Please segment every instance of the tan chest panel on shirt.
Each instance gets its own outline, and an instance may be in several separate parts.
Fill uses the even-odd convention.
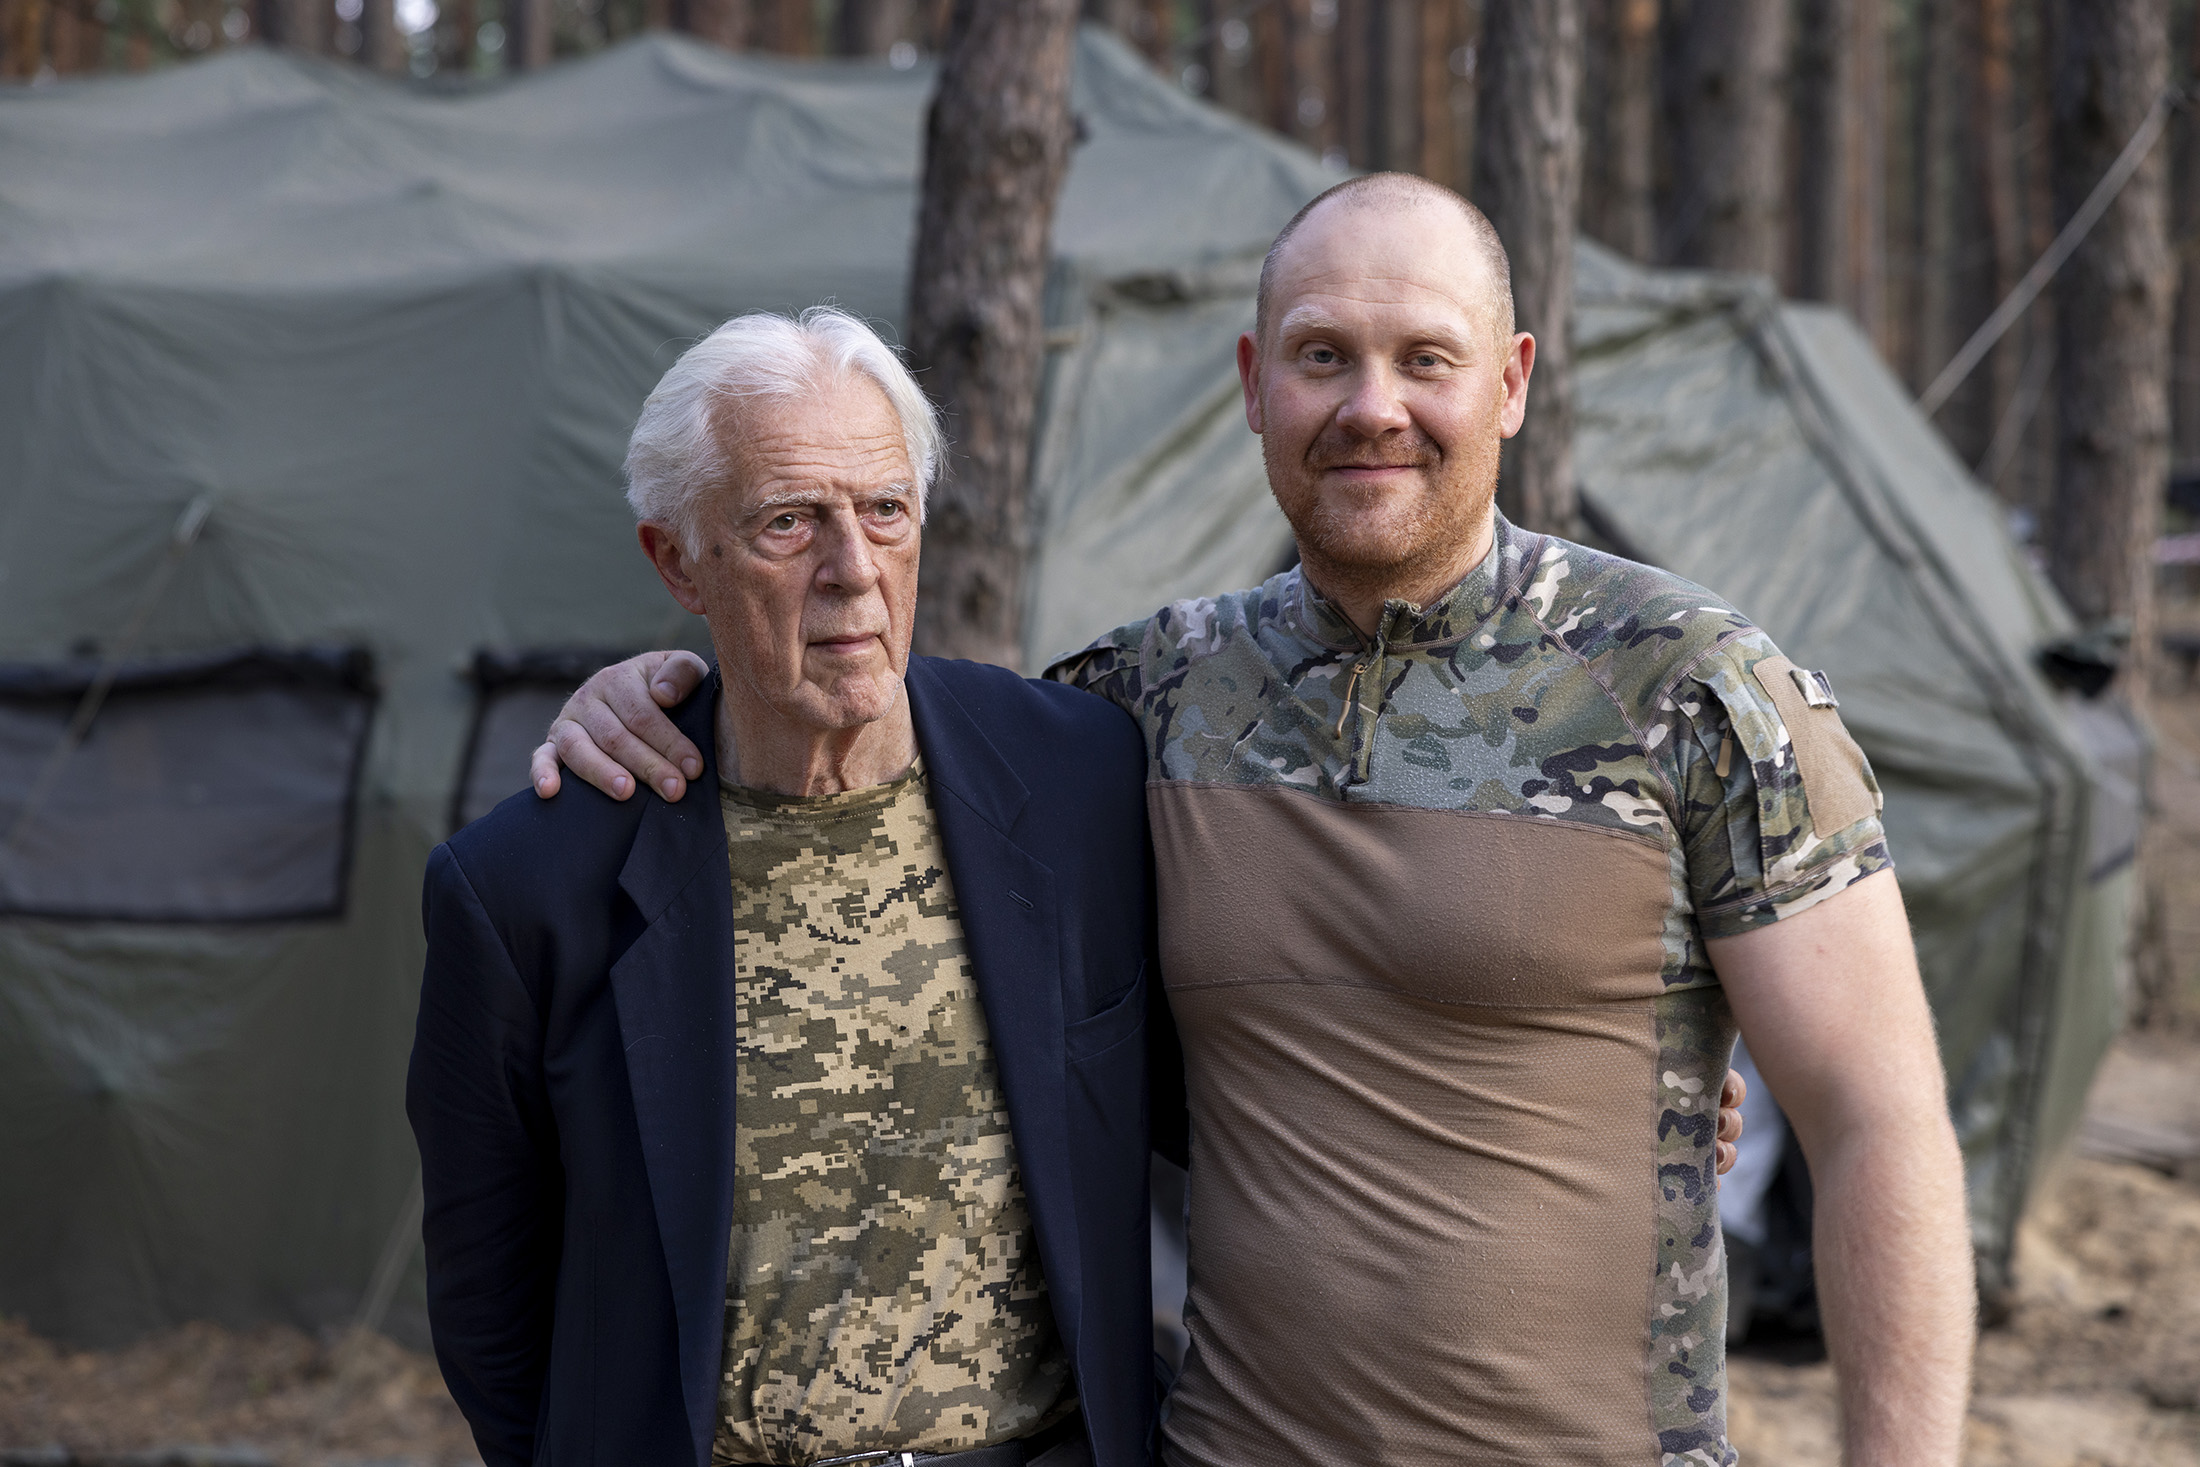
[[[1663,990],[1661,933],[1671,899],[1668,860],[1659,843],[1592,826],[1526,815],[1342,803],[1275,786],[1208,785],[1176,780],[1149,787],[1163,913],[1164,973],[1208,983],[1284,978],[1381,986],[1435,1002],[1541,1006],[1651,999]]]
[[[1192,1355],[1172,1406],[1167,1457],[1174,1463],[1232,1462],[1234,1442],[1299,1443],[1305,1463],[1507,1461],[1610,1464],[1659,1460],[1644,1397],[1649,1291],[1657,1263],[1658,1000],[1670,887],[1667,855],[1655,842],[1539,817],[1347,804],[1281,788],[1167,783],[1148,786],[1161,896],[1163,966],[1175,1015],[1193,1054]],[[1336,1325],[1373,1314],[1387,1322],[1376,1333]]]

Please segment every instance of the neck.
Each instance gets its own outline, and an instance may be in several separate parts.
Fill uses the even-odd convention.
[[[1394,600],[1425,608],[1437,601],[1483,561],[1494,542],[1494,513],[1485,516],[1475,534],[1463,545],[1444,554],[1419,556],[1408,562],[1382,567],[1338,564],[1317,552],[1310,554],[1301,546],[1302,573],[1317,591],[1341,611],[1363,635],[1373,636],[1380,624],[1386,604]]]
[[[820,729],[790,724],[770,710],[738,702],[731,695],[721,696],[716,726],[716,747],[721,777],[742,787],[798,797],[822,797],[891,782],[906,772],[917,757],[917,746],[906,694],[896,699],[890,711],[876,720],[846,729]]]

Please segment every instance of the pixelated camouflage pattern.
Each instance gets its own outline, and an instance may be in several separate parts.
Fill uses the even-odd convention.
[[[921,768],[893,784],[820,799],[795,799],[722,787],[737,938],[736,1202],[731,1233],[717,1462],[794,1463],[874,1449],[950,1452],[994,1444],[1044,1428],[1073,1409],[1068,1363],[1053,1321],[991,1045]]]
[[[1666,848],[1670,881],[1658,1023],[1660,1082],[1656,1140],[1659,1246],[1650,1302],[1649,1412],[1666,1464],[1732,1462],[1724,1431],[1724,1250],[1717,1226],[1714,1139],[1717,1098],[1736,1031],[1702,943],[1796,913],[1889,864],[1878,819],[1817,833],[1785,726],[1750,671],[1777,651],[1761,631],[1710,593],[1669,574],[1553,538],[1520,532],[1500,518],[1490,556],[1431,608],[1387,602],[1373,637],[1364,635],[1292,569],[1251,590],[1175,603],[1057,663],[1047,675],[1107,696],[1138,718],[1147,739],[1150,780],[1288,785],[1339,801],[1506,813],[1653,835]]]

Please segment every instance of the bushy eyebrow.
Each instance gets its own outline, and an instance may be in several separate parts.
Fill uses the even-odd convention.
[[[787,510],[807,508],[842,497],[836,490],[786,490],[761,498],[750,506],[743,518],[774,517]],[[875,490],[867,491],[852,496],[859,505],[870,504],[886,498],[910,499],[914,497],[913,485],[897,482]]]

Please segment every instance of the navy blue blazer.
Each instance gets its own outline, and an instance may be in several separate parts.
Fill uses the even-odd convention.
[[[713,740],[716,676],[673,714],[706,761],[678,804],[647,793],[621,804],[572,779],[555,800],[516,795],[432,853],[423,897],[428,953],[406,1101],[425,1169],[428,1302],[437,1358],[489,1467],[534,1463],[707,1467],[717,1410],[733,1180],[733,920]],[[1102,699],[983,664],[915,658],[905,684],[994,1047],[1055,1316],[1070,1354],[1097,1467],[1146,1464],[1153,1437],[1148,1210],[1148,1015],[1159,998],[1141,741],[1128,717]]]

